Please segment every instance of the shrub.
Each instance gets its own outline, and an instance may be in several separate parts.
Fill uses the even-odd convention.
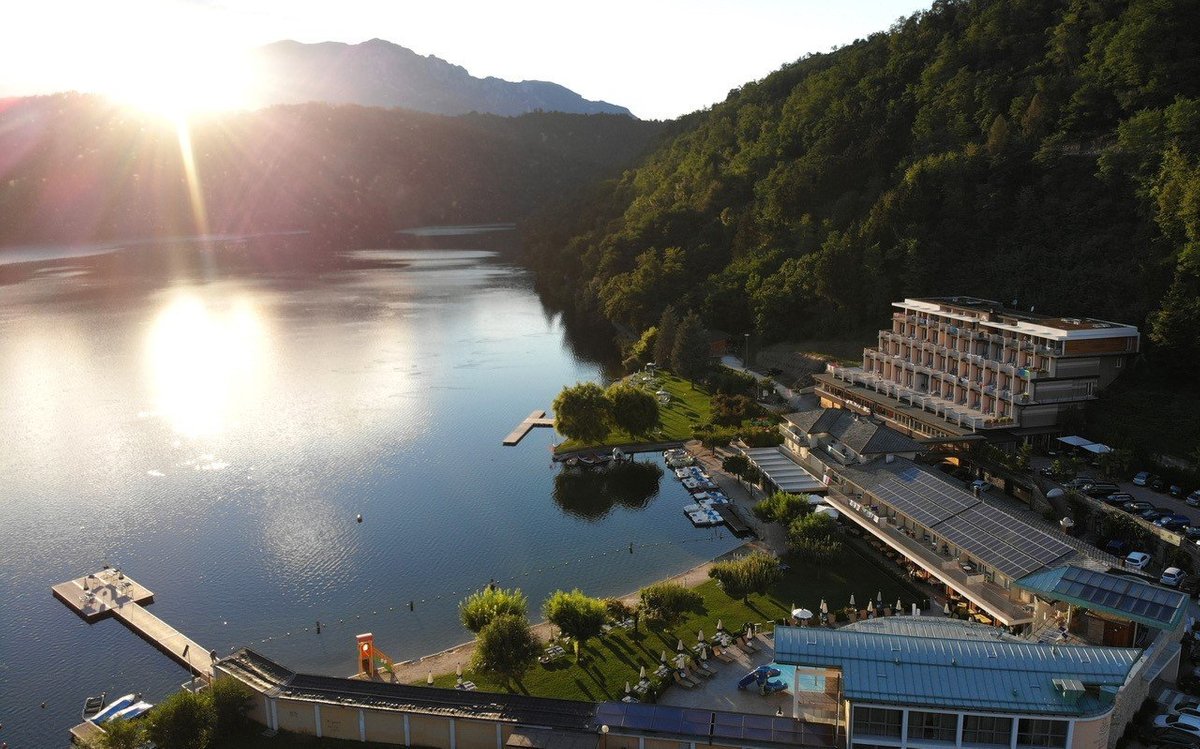
[[[799,555],[814,561],[827,561],[841,551],[841,543],[836,537],[836,521],[826,515],[814,513],[794,519],[788,528],[789,544],[792,550]]]
[[[758,416],[762,410],[752,399],[744,395],[730,395],[718,394],[712,397],[712,419],[715,424],[727,426],[736,426],[748,419]]]
[[[809,495],[797,495],[784,492],[775,492],[756,503],[752,510],[757,517],[766,522],[776,522],[786,526],[790,525],[794,519],[809,514],[811,510],[810,499]]]
[[[604,601],[587,596],[576,589],[569,592],[559,590],[551,594],[543,605],[543,612],[547,620],[565,634],[582,642],[599,634],[607,618],[607,609]]]
[[[699,593],[673,582],[658,582],[642,588],[639,593],[640,605],[648,617],[667,622],[675,621],[686,611],[697,609],[702,606],[703,600]]]
[[[169,696],[146,715],[146,738],[162,749],[204,749],[209,743],[216,720],[214,707],[207,697],[188,691],[180,691]]]
[[[779,560],[762,552],[757,551],[739,559],[717,562],[713,564],[709,571],[709,577],[717,580],[724,592],[732,598],[744,600],[752,593],[764,594],[783,576]]]
[[[250,724],[247,714],[253,705],[253,692],[243,683],[231,677],[224,676],[213,680],[205,694],[212,705],[215,719],[214,738],[231,736],[245,730]]]
[[[756,380],[752,376],[723,367],[717,367],[711,374],[708,380],[708,385],[711,391],[717,394],[732,395],[752,395],[756,386]]]
[[[501,615],[512,615],[524,618],[527,614],[527,600],[520,589],[507,590],[490,586],[468,596],[459,603],[460,620],[468,630],[478,633],[495,617]]]

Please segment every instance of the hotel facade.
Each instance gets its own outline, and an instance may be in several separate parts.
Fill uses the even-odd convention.
[[[878,417],[916,438],[1012,440],[1041,437],[1045,439],[1059,431],[1061,422],[1119,376],[1139,349],[1140,333],[1134,326],[1093,319],[1052,317],[1005,308],[997,302],[971,297],[913,298],[895,303],[890,328],[879,331],[877,347],[864,350],[862,367],[831,367],[828,373],[816,375],[816,389],[823,406],[846,407]]]

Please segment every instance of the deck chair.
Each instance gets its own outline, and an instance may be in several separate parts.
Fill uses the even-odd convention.
[[[682,672],[679,669],[674,672],[674,681],[681,686],[687,689],[691,689],[697,686],[697,683],[693,681]]]

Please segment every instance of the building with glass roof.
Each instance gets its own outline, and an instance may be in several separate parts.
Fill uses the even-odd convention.
[[[840,735],[839,745],[856,749],[944,749],[954,747],[1025,749],[1103,749],[1112,745],[1126,722],[1129,703],[1135,710],[1147,693],[1141,684],[1152,655],[1142,649],[1085,645],[1071,646],[1023,640],[987,626],[935,617],[888,617],[837,628],[783,627],[775,629],[775,662],[796,668],[793,686],[796,713],[811,722],[828,721]]]

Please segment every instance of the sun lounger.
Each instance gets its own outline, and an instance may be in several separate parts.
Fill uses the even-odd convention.
[[[665,678],[671,674],[672,669],[664,665],[660,665],[655,672],[655,676],[659,678]]]
[[[712,648],[713,656],[725,662],[733,662],[735,659],[726,652],[726,649],[718,645],[717,645]]]
[[[759,649],[743,635],[740,635],[736,638],[735,642],[742,650],[748,653],[753,653],[758,652]]]
[[[710,669],[702,662],[695,665],[696,673],[706,678],[711,678],[716,675],[716,672]]]
[[[674,673],[674,681],[684,688],[689,689],[695,688],[698,684],[689,678],[682,672],[677,669]]]

